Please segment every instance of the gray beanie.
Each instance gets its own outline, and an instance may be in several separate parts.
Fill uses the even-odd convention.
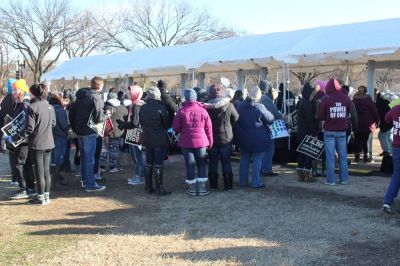
[[[184,95],[185,101],[196,101],[197,99],[197,95],[195,90],[191,89],[185,89],[184,91]]]
[[[161,94],[160,90],[156,87],[150,87],[147,91],[147,99],[161,100]]]

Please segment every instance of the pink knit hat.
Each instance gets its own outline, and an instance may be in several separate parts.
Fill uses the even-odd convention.
[[[132,104],[136,104],[141,100],[143,93],[143,89],[140,87],[136,85],[132,85],[134,86],[129,86],[131,97]]]

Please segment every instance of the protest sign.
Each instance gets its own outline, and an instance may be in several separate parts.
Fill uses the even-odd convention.
[[[273,139],[287,137],[289,136],[289,134],[287,130],[285,122],[282,120],[276,120],[268,127],[270,128],[271,138]]]
[[[290,128],[294,129],[297,128],[298,120],[298,113],[299,112],[295,111],[290,114],[289,115]]]
[[[111,118],[107,118],[105,121],[105,126],[104,133],[103,137],[106,137],[110,135],[113,131],[114,130]]]
[[[318,139],[308,135],[306,135],[300,144],[297,149],[297,151],[315,159],[320,159],[324,151],[324,142],[319,140]]]
[[[95,123],[93,121],[92,114],[93,116],[93,111],[92,111],[89,118],[87,126],[94,130],[96,134],[103,137],[104,135],[105,126],[105,122]]]
[[[13,145],[15,149],[15,147],[24,142],[26,142],[27,138],[28,137],[24,137],[20,136],[23,135],[25,128],[26,114],[23,110],[21,113],[17,115],[17,116],[4,126],[1,129],[4,134],[4,135],[11,136],[13,140],[12,146]],[[10,118],[9,116],[6,120],[7,120],[11,119]]]
[[[126,133],[125,139],[125,143],[131,145],[135,145],[139,147],[141,150],[141,143],[142,133],[142,129],[140,128],[134,128],[132,129],[128,129]]]

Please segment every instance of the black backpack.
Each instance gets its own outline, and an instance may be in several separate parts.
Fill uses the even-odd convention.
[[[386,175],[392,175],[393,173],[393,159],[391,155],[385,155],[384,157],[383,155],[382,164],[381,162],[380,172]]]

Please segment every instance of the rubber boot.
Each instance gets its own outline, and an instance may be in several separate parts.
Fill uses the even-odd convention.
[[[216,190],[218,187],[218,174],[211,174],[210,172],[209,177],[210,190],[211,189]]]
[[[161,166],[154,166],[154,172],[155,190],[157,194],[157,195],[161,196],[170,195],[171,193],[170,191],[166,191],[163,186],[163,167]]]
[[[224,188],[227,191],[232,191],[233,187],[233,174],[231,173],[227,174],[223,174]]]
[[[209,190],[208,192],[206,185],[208,180],[208,178],[204,177],[206,178],[197,178],[197,194],[200,196],[204,196],[209,194]]]
[[[145,187],[145,191],[148,193],[153,193],[154,191],[152,182],[153,168],[153,167],[149,165],[145,165],[144,169]]]
[[[305,169],[303,170],[304,172],[304,181],[308,183],[315,182],[318,180],[313,176],[311,169],[309,170]]]
[[[192,180],[186,180],[185,182],[187,183],[188,187],[186,191],[186,195],[187,194],[191,196],[197,196],[197,183],[196,179]]]
[[[300,182],[304,182],[305,181],[305,177],[304,170],[303,168],[296,168],[297,173],[298,177],[298,181]]]

